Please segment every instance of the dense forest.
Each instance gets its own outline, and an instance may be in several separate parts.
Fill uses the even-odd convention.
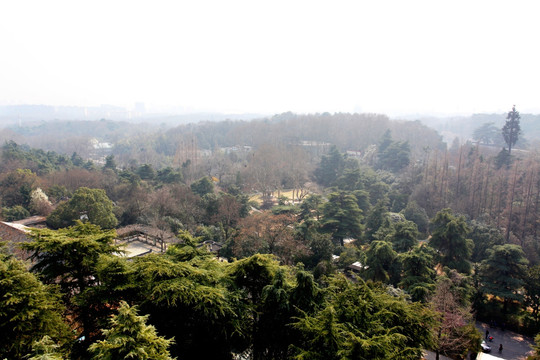
[[[488,122],[478,122],[470,139],[446,144],[440,134],[417,121],[396,121],[378,114],[282,114],[260,120],[206,122],[170,127],[107,121],[89,122],[53,122],[1,131],[0,194],[3,221],[12,222],[34,215],[45,216],[48,228],[31,230],[30,240],[22,245],[26,259],[15,257],[8,239],[0,252],[0,346],[1,358],[58,359],[180,359],[203,358],[232,359],[418,359],[426,349],[460,360],[478,352],[483,335],[474,327],[475,320],[495,323],[532,337],[540,332],[540,245],[538,238],[540,215],[540,156],[519,125],[520,116],[514,107],[500,127]],[[116,242],[117,230],[137,224],[175,235],[165,252],[130,258]],[[218,254],[203,245],[210,242],[220,245]]]

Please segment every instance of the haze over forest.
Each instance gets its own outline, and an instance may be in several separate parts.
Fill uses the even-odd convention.
[[[0,359],[223,359],[227,360],[352,359],[421,359],[427,351],[461,360],[492,351],[483,330],[516,332],[500,339],[499,355],[511,359],[540,360],[540,130],[538,20],[540,5],[533,1],[456,1],[445,3],[424,0],[372,2],[205,0],[194,2],[94,1],[90,2],[24,0],[0,4],[0,312]]]

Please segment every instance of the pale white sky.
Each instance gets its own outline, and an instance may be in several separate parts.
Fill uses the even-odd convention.
[[[520,112],[540,112],[540,1],[439,1],[435,0],[355,1],[233,0],[153,1],[90,1],[19,0],[0,2],[0,105],[14,104],[89,105],[111,104],[130,107],[137,101],[145,102],[147,107],[181,106],[188,109],[233,112],[277,113],[286,111],[303,112],[377,112],[387,114],[505,112],[515,103]]]

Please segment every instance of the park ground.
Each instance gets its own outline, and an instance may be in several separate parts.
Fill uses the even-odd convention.
[[[486,330],[489,330],[489,335],[493,337],[493,341],[487,343],[492,347],[492,351],[489,354],[483,353],[478,354],[477,360],[493,360],[497,359],[514,360],[526,360],[527,356],[532,354],[533,339],[507,330],[503,330],[499,327],[490,327],[488,323],[477,322],[476,326],[485,337]],[[435,353],[431,352],[427,352],[424,360],[435,360]],[[500,354],[498,350],[500,344],[503,344],[503,350]],[[440,360],[451,360],[451,359],[441,356],[440,355]]]

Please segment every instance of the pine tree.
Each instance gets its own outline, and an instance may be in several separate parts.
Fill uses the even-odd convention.
[[[344,192],[330,193],[328,202],[323,205],[323,214],[322,229],[332,234],[333,238],[336,239],[343,247],[343,240],[348,237],[360,238],[363,228],[361,223],[362,217],[362,211],[358,206],[356,197],[354,195]]]
[[[406,253],[400,255],[400,261],[402,265],[403,272],[401,281],[399,284],[411,297],[413,301],[425,302],[430,294],[435,288],[435,276],[433,255],[432,254],[433,250],[425,246],[416,246],[414,249]]]
[[[93,355],[93,359],[106,360],[135,359],[142,360],[171,360],[168,349],[173,341],[159,336],[154,326],[145,324],[149,316],[139,316],[138,311],[136,307],[131,307],[124,301],[122,301],[118,310],[118,314],[113,316],[110,321],[111,328],[102,330],[106,338],[93,344],[88,348]]]
[[[515,104],[512,109],[507,116],[507,120],[502,130],[504,140],[508,146],[508,155],[511,155],[512,146],[516,143],[519,137],[521,131],[519,122],[520,118],[520,115],[518,111],[516,111]]]
[[[89,292],[99,283],[97,265],[102,256],[112,255],[121,251],[117,246],[113,245],[114,231],[102,231],[98,226],[77,221],[75,226],[54,231],[47,229],[34,230],[31,234],[33,241],[23,244],[24,249],[30,252],[33,263],[31,270],[40,274],[45,283],[59,285],[74,325],[82,326],[82,334],[88,342],[92,334],[96,328],[96,322],[100,319],[94,312],[102,306],[102,300],[89,297]]]
[[[68,329],[62,318],[63,307],[59,299],[59,295],[43,284],[31,273],[26,270],[25,264],[5,252],[4,246],[0,243],[0,335],[0,358],[20,359],[31,351],[33,341],[45,335],[49,335],[58,341],[65,342],[68,338]]]
[[[521,290],[526,276],[526,266],[528,262],[522,249],[519,245],[506,244],[504,245],[495,245],[492,249],[488,250],[488,258],[482,262],[482,281],[485,293],[501,297],[504,301],[503,311],[505,314],[511,301],[520,301],[524,298]]]
[[[463,273],[470,273],[471,269],[470,259],[472,255],[474,244],[472,240],[466,239],[466,235],[469,233],[469,229],[463,216],[455,216],[450,208],[440,210],[430,224],[433,231],[429,244],[440,252],[441,256],[441,264],[457,270]]]

